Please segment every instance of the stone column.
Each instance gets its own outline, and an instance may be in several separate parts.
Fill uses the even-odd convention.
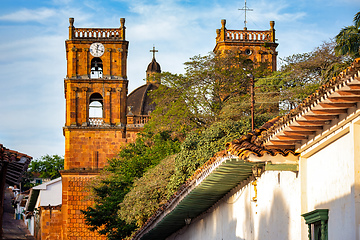
[[[70,125],[74,125],[76,126],[78,122],[78,87],[73,87],[71,88],[70,99],[70,109],[69,107],[70,115]]]

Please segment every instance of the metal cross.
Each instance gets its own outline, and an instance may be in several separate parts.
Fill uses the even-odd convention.
[[[155,52],[157,52],[159,51],[155,49],[155,47],[154,45],[152,50],[149,51],[153,53],[153,59],[155,59]]]
[[[247,3],[246,0],[245,1],[245,6],[241,9],[237,9],[239,10],[243,10],[245,13],[245,21],[244,19],[245,28],[247,28],[246,23],[247,25],[246,15],[247,11],[253,11],[253,9],[249,9],[246,4]]]

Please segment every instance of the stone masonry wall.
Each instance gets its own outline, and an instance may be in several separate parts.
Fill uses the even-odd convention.
[[[85,129],[77,128],[75,129],[65,129],[65,170],[74,169],[92,169],[103,168],[107,163],[107,159],[114,157],[127,142],[127,139],[122,137],[123,135],[122,129],[117,130],[115,129]]]
[[[93,177],[99,174],[94,171],[82,171],[80,172],[74,172],[62,173],[63,189],[63,204],[62,208],[64,221],[63,220],[64,229],[64,233],[65,239],[72,240],[102,240],[107,238],[102,236],[95,232],[90,231],[85,223],[84,215],[80,212],[93,204],[93,201],[89,197],[90,190],[88,186]]]
[[[41,231],[40,229],[41,235],[41,240],[63,239],[62,222],[62,215],[61,206],[49,207],[50,206],[46,207],[41,207],[40,212],[40,223]]]

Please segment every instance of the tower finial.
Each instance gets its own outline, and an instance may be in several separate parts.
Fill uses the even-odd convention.
[[[154,45],[153,44],[153,49],[149,51],[153,53],[153,59],[155,59],[155,52],[158,52],[158,50],[156,50]]]
[[[246,0],[245,1],[245,6],[241,9],[237,9],[239,10],[243,10],[245,13],[245,18],[244,23],[245,27],[244,25],[244,30],[247,30],[247,26],[246,23],[247,25],[247,20],[246,15],[247,11],[253,11],[253,9],[250,9],[248,8],[246,2],[247,4]]]

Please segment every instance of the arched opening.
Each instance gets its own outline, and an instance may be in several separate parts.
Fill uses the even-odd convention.
[[[103,123],[103,97],[98,93],[94,93],[90,96],[89,107],[89,121],[90,125],[94,126],[95,125],[102,125]]]
[[[102,60],[100,58],[96,57],[91,60],[91,69],[90,78],[94,79],[97,78],[102,78],[103,74],[103,67]]]
[[[254,62],[250,59],[246,59],[243,61],[243,65],[246,70],[252,70],[254,66]]]

